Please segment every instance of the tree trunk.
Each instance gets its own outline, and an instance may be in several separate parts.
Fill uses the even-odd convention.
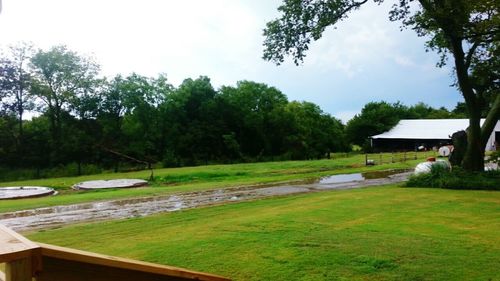
[[[486,148],[487,142],[500,118],[500,93],[498,93],[492,106],[485,120],[481,129],[481,133],[482,143],[483,148]]]
[[[482,144],[481,136],[480,117],[480,113],[474,114],[470,113],[469,124],[467,131],[467,148],[464,157],[462,161],[462,166],[465,170],[470,171],[484,171],[484,147]]]
[[[462,164],[463,168],[468,171],[484,171],[484,148],[482,138],[480,122],[481,116],[481,107],[472,87],[467,67],[465,63],[465,56],[460,37],[452,35],[450,31],[448,31],[448,38],[452,48],[452,52],[454,57],[455,67],[459,87],[464,97],[469,116],[469,127],[467,130],[467,138],[468,142],[467,147]]]

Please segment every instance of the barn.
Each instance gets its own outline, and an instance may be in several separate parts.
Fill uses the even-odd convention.
[[[370,138],[372,147],[376,151],[401,151],[416,150],[422,146],[428,149],[444,145],[451,144],[451,135],[458,131],[467,129],[469,123],[469,119],[423,119],[411,120],[403,119],[392,129],[379,135],[375,135]],[[497,123],[486,145],[486,151],[500,149],[500,122]],[[484,123],[484,119],[481,119],[481,125]]]

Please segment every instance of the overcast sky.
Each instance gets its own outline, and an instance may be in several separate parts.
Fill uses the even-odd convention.
[[[436,69],[437,55],[425,52],[424,47],[425,40],[416,36],[412,30],[399,31],[399,23],[389,23],[387,16],[392,0],[380,6],[370,4],[355,12],[335,30],[329,28],[321,40],[313,43],[303,65],[296,66],[290,62],[277,66],[261,59],[262,55],[263,30],[265,23],[277,17],[280,0],[184,0],[180,1],[154,0],[3,0],[0,22],[0,43],[1,47],[21,41],[31,41],[38,47],[45,48],[62,43],[82,54],[94,56],[101,65],[103,75],[110,76],[135,72],[148,76],[155,76],[159,73],[165,73],[172,84],[177,86],[186,78],[195,78],[201,75],[210,77],[214,86],[233,85],[240,80],[249,80],[266,83],[283,91],[290,100],[304,100],[316,103],[325,111],[345,121],[360,111],[366,102],[383,100],[391,102],[400,101],[408,105],[422,101],[433,106],[452,108],[462,99],[457,90],[449,85],[453,83],[450,68]]]

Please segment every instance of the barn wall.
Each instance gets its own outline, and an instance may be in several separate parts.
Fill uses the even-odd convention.
[[[497,123],[489,139],[485,148],[486,151],[490,151],[499,150],[500,148],[500,140],[498,137],[500,134],[500,122],[497,122]]]
[[[372,139],[372,147],[375,152],[381,152],[404,151],[416,151],[419,146],[423,146],[428,150],[434,147],[439,147],[443,145],[447,145],[452,143],[450,139]]]

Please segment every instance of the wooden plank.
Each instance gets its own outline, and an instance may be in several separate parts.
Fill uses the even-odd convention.
[[[32,255],[32,250],[39,248],[39,246],[31,241],[13,231],[2,225],[0,225],[0,263],[12,261],[29,257]]]
[[[230,279],[220,276],[174,267],[121,258],[93,253],[72,249],[51,245],[41,243],[37,243],[41,248],[43,270],[39,280],[56,280],[45,278],[52,271],[50,267],[57,267],[65,261],[75,266],[75,268],[65,267],[67,271],[75,270],[79,271],[83,268],[92,271],[92,267],[97,271],[109,271],[118,276],[124,276],[123,278],[129,278],[126,276],[135,276],[135,278],[146,275],[154,279],[122,279],[125,280],[193,280],[216,281],[229,281]],[[58,279],[61,280],[123,280],[121,279],[95,279],[93,275],[91,279],[88,275],[89,279]],[[107,270],[100,270],[101,267]],[[127,272],[123,275],[122,272]],[[81,276],[85,275],[82,272]],[[62,272],[59,274],[66,274]]]
[[[91,264],[48,257],[43,257],[44,270],[36,276],[36,281],[86,281],[90,280],[95,281],[112,281],[116,280],[125,281],[185,281],[194,280],[180,277],[176,277],[145,272],[92,264]]]
[[[5,272],[5,281],[32,281],[32,262],[30,257],[26,258],[20,259],[19,260],[11,261],[6,263]]]

